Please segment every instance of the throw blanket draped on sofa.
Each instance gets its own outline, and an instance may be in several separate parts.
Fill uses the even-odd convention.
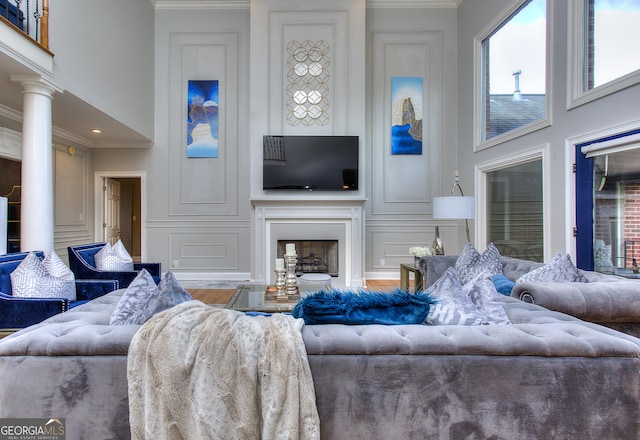
[[[130,420],[132,439],[246,439],[250,438],[281,439],[319,439],[319,416],[316,408],[314,386],[301,333],[303,321],[284,314],[251,317],[239,312],[211,307],[197,301],[188,301],[154,316],[136,333],[130,345],[127,370],[129,387]]]

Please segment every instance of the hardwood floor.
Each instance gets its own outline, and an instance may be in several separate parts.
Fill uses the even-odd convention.
[[[235,291],[235,289],[196,289],[188,288],[187,291],[192,295],[193,299],[201,301],[206,304],[226,304],[229,300]]]
[[[235,289],[207,289],[187,288],[187,289],[194,299],[199,300],[206,304],[226,304],[234,293]],[[392,290],[399,287],[399,280],[367,280],[367,289],[372,290],[383,291]],[[410,281],[410,289],[412,286],[413,281]]]

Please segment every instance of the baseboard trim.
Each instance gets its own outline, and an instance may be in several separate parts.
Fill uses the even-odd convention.
[[[387,271],[365,272],[365,279],[370,280],[399,280],[400,278],[399,270],[392,271]]]
[[[179,281],[183,280],[186,281],[196,280],[211,281],[253,281],[250,273],[238,272],[198,272],[178,272],[172,271],[175,277]]]

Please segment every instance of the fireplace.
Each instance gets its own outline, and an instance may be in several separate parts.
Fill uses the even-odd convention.
[[[283,258],[287,243],[294,243],[297,254],[297,260],[296,271],[297,275],[309,273],[316,273],[327,274],[333,277],[339,277],[339,263],[338,240],[277,240],[277,258]]]
[[[302,200],[252,199],[255,208],[254,215],[255,246],[254,281],[270,284],[274,282],[274,270],[275,259],[284,252],[278,249],[280,242],[287,243],[330,241],[337,242],[335,249],[335,263],[338,268],[334,271],[328,263],[327,273],[333,276],[332,285],[337,287],[356,288],[364,287],[363,269],[364,241],[364,199],[324,200]],[[308,251],[296,244],[298,259],[302,260],[314,253],[314,259],[317,251]],[[329,263],[333,262],[333,257],[329,257]]]

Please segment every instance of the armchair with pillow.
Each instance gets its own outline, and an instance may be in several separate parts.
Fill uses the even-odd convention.
[[[68,268],[62,263],[54,252],[49,253],[45,258],[43,251],[2,254],[0,257],[0,329],[15,329],[24,328],[83,303],[119,288],[118,281],[108,280],[95,281],[91,280],[76,280]]]
[[[493,251],[495,247],[490,243],[484,253],[480,254],[468,242],[459,256],[424,256],[418,264],[423,276],[425,289],[434,284],[450,267],[473,274],[481,270],[489,270],[496,288],[500,293],[590,322],[596,323],[640,337],[640,281],[627,279],[623,277],[578,269],[572,263],[569,255],[558,254],[546,264],[515,258],[503,256]],[[493,265],[497,260],[500,264],[499,269]],[[485,258],[479,259],[479,254]]]
[[[102,242],[68,247],[69,266],[71,270],[78,279],[113,280],[118,280],[120,288],[126,288],[137,276],[142,269],[146,269],[158,285],[161,275],[161,263],[134,263],[120,241],[113,246],[107,243]]]

